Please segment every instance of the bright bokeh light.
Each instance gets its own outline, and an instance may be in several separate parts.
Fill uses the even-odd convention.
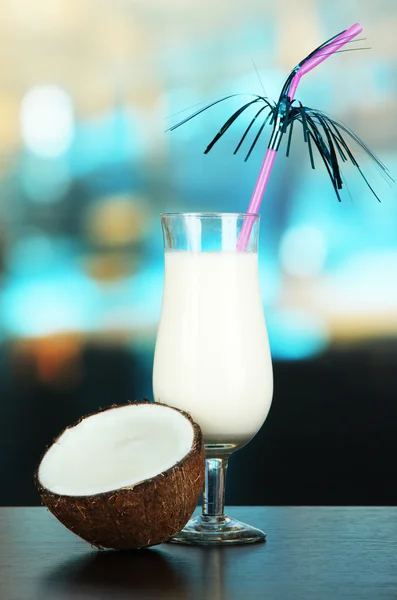
[[[313,226],[297,226],[286,230],[282,237],[280,245],[280,261],[285,272],[293,276],[304,278],[316,276],[320,274],[324,266],[327,254],[327,248],[323,233],[317,228]]]
[[[34,276],[21,277],[17,281],[6,284],[0,303],[4,331],[6,335],[21,337],[40,337],[58,333],[71,332],[90,331],[95,328],[97,320],[97,310],[98,298],[95,285],[73,269],[66,269],[39,279]]]
[[[85,217],[85,228],[91,242],[98,245],[108,247],[113,247],[136,243],[141,240],[145,233],[146,221],[146,198],[130,194],[114,194],[99,198],[88,207]]]
[[[58,157],[65,153],[70,146],[73,138],[74,130],[73,107],[69,95],[60,87],[52,85],[43,85],[34,87],[28,91],[22,100],[20,118],[21,135],[26,147],[35,154],[48,158]]]
[[[326,286],[318,289],[317,298],[320,307],[327,310],[340,311],[353,316],[361,314],[374,314],[373,318],[380,319],[391,313],[395,319],[397,312],[397,252],[393,249],[359,254],[348,259],[345,263],[333,277],[333,286],[332,291]]]
[[[310,358],[319,354],[325,350],[329,342],[329,332],[324,320],[309,310],[302,310],[291,308],[287,308],[274,311],[269,311],[267,321],[272,357],[277,360],[302,360]]]

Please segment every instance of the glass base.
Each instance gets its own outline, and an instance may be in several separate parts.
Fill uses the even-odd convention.
[[[239,521],[226,516],[218,517],[213,517],[200,515],[191,519],[183,529],[168,541],[172,543],[195,545],[222,545],[247,544],[266,541],[266,534],[262,531]]]

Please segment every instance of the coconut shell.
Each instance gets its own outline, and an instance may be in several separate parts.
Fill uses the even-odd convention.
[[[204,483],[205,467],[205,456],[203,438],[201,430],[188,414],[173,407],[167,407],[182,413],[192,423],[194,436],[191,450],[184,458],[169,469],[152,478],[131,486],[89,496],[69,496],[53,493],[42,485],[36,472],[35,481],[43,503],[61,523],[74,533],[95,547],[114,549],[131,549],[147,547],[162,543],[168,540],[185,526],[195,510]],[[117,408],[113,406],[106,410]]]

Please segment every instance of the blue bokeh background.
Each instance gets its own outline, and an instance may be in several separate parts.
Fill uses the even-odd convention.
[[[356,130],[394,174],[397,170],[397,48],[395,42],[397,5],[393,2],[303,0],[268,3],[257,0],[183,2],[176,0],[103,0],[99,2],[2,0],[0,68],[0,337],[3,358],[0,373],[6,403],[19,407],[16,414],[4,416],[6,452],[17,453],[17,440],[26,435],[29,418],[43,419],[48,425],[36,435],[32,458],[62,423],[92,407],[151,394],[151,368],[164,276],[159,213],[166,211],[243,211],[247,208],[270,134],[267,128],[248,163],[232,152],[256,109],[240,118],[209,155],[202,151],[227,117],[244,102],[246,95],[220,104],[170,134],[166,129],[198,107],[226,95],[264,93],[275,100],[286,75],[295,64],[322,41],[360,20],[366,40],[356,43],[371,49],[336,55],[302,80],[297,96],[304,104],[319,108]],[[397,341],[397,217],[396,186],[388,184],[365,154],[357,150],[358,161],[382,201],[377,201],[352,165],[344,169],[346,184],[339,204],[319,158],[313,172],[301,132],[297,126],[290,158],[280,152],[262,207],[260,263],[261,286],[274,362],[302,362],[319,359],[331,352],[353,352]],[[110,357],[90,364],[90,354]],[[21,380],[27,382],[23,392],[18,391]]]

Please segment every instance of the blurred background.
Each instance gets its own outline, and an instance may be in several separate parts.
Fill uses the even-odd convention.
[[[96,408],[151,396],[151,370],[163,285],[163,258],[159,213],[165,211],[245,211],[268,143],[268,129],[248,162],[231,153],[254,113],[241,117],[209,155],[202,154],[207,144],[233,110],[245,101],[244,97],[222,103],[171,134],[166,129],[200,106],[231,93],[264,93],[275,100],[288,71],[316,46],[358,20],[362,25],[370,50],[337,54],[303,80],[297,96],[305,104],[323,110],[354,128],[395,175],[397,158],[397,48],[395,40],[397,6],[393,0],[303,1],[226,0],[191,2],[175,0],[0,0],[0,482],[0,504],[38,504],[32,477],[42,452],[63,427]],[[357,159],[382,201],[378,202],[353,167],[346,167],[343,201],[339,204],[319,158],[314,172],[298,126],[290,158],[279,155],[262,210],[260,264],[261,286],[274,362],[275,397],[267,422],[253,441],[230,460],[228,503],[237,504],[395,504],[397,488],[394,466],[397,447],[397,187],[387,184],[365,154],[357,152]]]

